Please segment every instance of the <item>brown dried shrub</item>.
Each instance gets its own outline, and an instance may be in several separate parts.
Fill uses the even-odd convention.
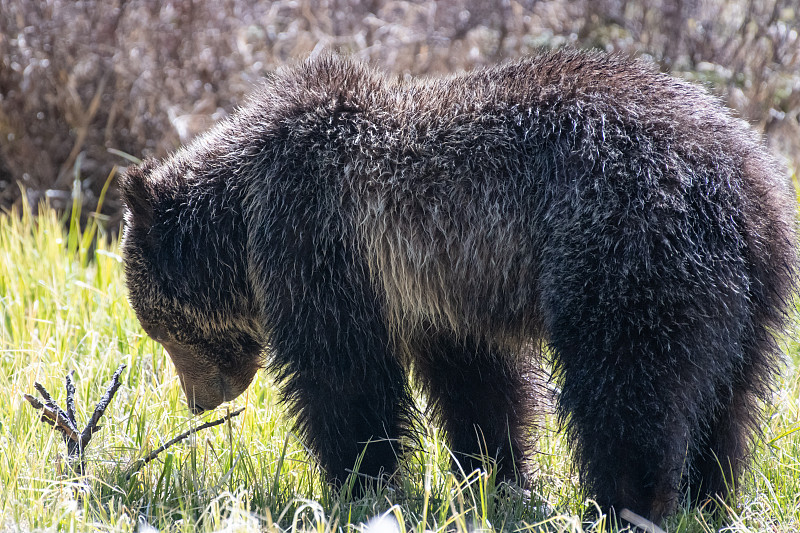
[[[130,164],[119,152],[139,158],[164,155],[233,109],[267,71],[326,47],[350,53],[404,76],[458,71],[564,44],[651,55],[662,67],[711,84],[728,103],[765,132],[771,144],[800,164],[800,42],[795,22],[799,14],[795,0],[489,0],[279,0],[272,2],[251,2],[244,0],[43,0],[0,0],[0,206],[7,207],[20,200],[21,183],[33,204],[46,197],[55,208],[68,208],[76,176],[86,212],[94,208],[100,191],[114,165]],[[113,229],[119,221],[120,203],[113,189],[104,209]]]

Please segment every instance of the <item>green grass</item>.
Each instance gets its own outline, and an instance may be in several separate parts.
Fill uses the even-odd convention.
[[[530,500],[500,492],[489,476],[473,474],[465,481],[447,471],[448,453],[436,430],[421,427],[422,447],[407,459],[408,471],[397,490],[385,490],[357,502],[330,494],[284,415],[269,377],[262,375],[230,409],[247,406],[245,413],[227,423],[198,433],[193,441],[175,445],[129,479],[126,473],[138,458],[200,421],[188,414],[175,372],[164,350],[145,336],[127,302],[118,242],[96,237],[93,223],[82,233],[73,220],[68,231],[54,212],[43,208],[35,219],[28,209],[0,217],[0,332],[0,530],[131,531],[140,520],[162,531],[359,530],[375,516],[393,516],[399,531],[537,530],[570,532],[611,530],[607,522],[583,523],[582,518],[593,506],[581,499],[565,448],[550,419],[539,441],[536,487]],[[800,531],[800,380],[798,348],[792,343],[790,360],[751,471],[744,479],[741,495],[730,510],[730,531]],[[75,369],[79,420],[85,423],[114,370],[123,363],[128,365],[119,391],[87,451],[88,476],[77,478],[64,464],[65,447],[59,435],[40,422],[36,412],[23,400],[23,393],[34,393],[34,382],[43,383],[60,403],[64,401],[63,377]],[[682,512],[668,521],[668,531],[714,531],[720,526],[700,510]],[[220,417],[224,408],[203,417],[206,421]]]

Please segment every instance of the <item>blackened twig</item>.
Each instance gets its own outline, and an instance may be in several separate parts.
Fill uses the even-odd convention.
[[[41,421],[48,423],[63,434],[66,439],[78,442],[79,436],[74,428],[69,422],[68,418],[59,413],[59,411],[54,410],[48,405],[43,404],[40,400],[33,396],[26,394],[23,397],[36,409],[42,410]]]
[[[106,391],[99,401],[89,422],[80,433],[77,428],[75,401],[75,388],[72,371],[68,373],[65,379],[66,397],[66,410],[62,409],[53,399],[49,392],[38,381],[33,385],[43,398],[43,402],[33,396],[25,394],[25,399],[36,409],[42,411],[41,420],[49,424],[60,431],[67,446],[68,453],[67,458],[74,471],[80,475],[85,474],[85,465],[83,451],[91,439],[92,435],[100,429],[97,423],[104,413],[121,384],[120,375],[127,365],[120,365],[113,375],[110,383]]]
[[[120,375],[127,365],[120,365],[111,378],[111,382],[106,391],[97,404],[94,412],[89,422],[81,434],[81,446],[84,447],[89,441],[93,433],[99,429],[97,424],[107,408],[121,384]]]
[[[34,386],[38,392],[42,395],[44,402],[44,406],[48,409],[44,412],[48,413],[48,419],[52,420],[56,428],[67,427],[70,431],[70,433],[77,433],[77,429],[70,419],[69,415],[63,410],[57,404],[52,398],[48,391],[39,383],[35,381]]]
[[[235,411],[229,413],[225,416],[212,422],[207,422],[190,429],[183,433],[177,436],[155,449],[144,458],[137,461],[132,465],[126,477],[129,479],[145,465],[153,460],[162,452],[171,446],[202,430],[219,425],[242,413],[246,409],[243,407]]]
[[[76,389],[73,381],[74,369],[66,375],[65,380],[66,384],[65,386],[67,394],[66,401],[66,412],[74,428],[77,428],[77,423],[75,403],[74,397]]]

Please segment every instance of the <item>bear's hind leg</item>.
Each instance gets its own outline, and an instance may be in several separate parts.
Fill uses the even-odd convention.
[[[553,353],[555,372],[562,382],[558,411],[572,445],[584,489],[603,509],[619,512],[625,508],[656,522],[677,509],[683,498],[682,490],[693,474],[693,465],[726,389],[734,382],[736,368],[746,356],[744,342],[750,318],[747,262],[741,253],[742,239],[735,221],[737,199],[728,197],[732,189],[701,180],[675,196],[676,204],[662,201],[661,193],[671,196],[633,168],[630,173],[569,182],[571,187],[558,191],[567,198],[548,212],[548,238],[542,250],[541,298],[545,334]]]
[[[746,463],[746,458],[749,448],[753,414],[758,411],[754,399],[744,388],[737,388],[723,406],[719,407],[713,416],[713,420],[692,461],[687,492],[687,496],[693,504],[702,504],[709,499],[726,498],[734,491],[735,484]]]
[[[709,499],[726,498],[734,492],[736,483],[747,464],[753,438],[763,420],[761,405],[768,397],[775,364],[768,355],[776,353],[777,348],[769,333],[764,330],[764,339],[757,347],[745,351],[747,362],[745,368],[736,370],[732,385],[724,384],[718,396],[718,405],[713,414],[706,433],[693,458],[687,497],[696,504],[701,504]]]
[[[672,290],[658,279],[651,283],[627,286],[613,283],[613,277],[591,277],[592,268],[581,265],[575,269],[583,275],[554,277],[545,294],[547,333],[554,357],[555,370],[562,382],[558,411],[574,449],[583,486],[603,509],[619,512],[626,508],[656,522],[674,511],[681,502],[684,479],[691,479],[694,456],[701,444],[724,383],[731,383],[732,365],[740,346],[743,300],[712,286],[704,293],[688,282]],[[728,311],[722,313],[716,305],[723,297]]]
[[[680,500],[680,480],[689,442],[689,435],[694,432],[683,406],[678,404],[669,390],[676,383],[653,375],[654,370],[643,369],[629,362],[611,360],[609,356],[587,353],[587,358],[573,364],[563,362],[573,356],[563,349],[558,350],[560,374],[563,379],[559,405],[559,417],[566,422],[567,434],[574,450],[583,487],[603,510],[619,512],[626,508],[651,520],[657,521],[674,510]]]
[[[489,341],[472,337],[460,338],[451,333],[439,332],[427,336],[414,349],[415,376],[428,399],[428,408],[434,419],[444,429],[455,459],[466,474],[487,465],[487,460],[496,461],[497,480],[525,482],[527,452],[530,445],[530,423],[534,397],[530,377],[525,370],[527,364],[520,355],[499,347]]]
[[[736,478],[744,451],[744,437],[752,426],[741,426],[742,417],[755,411],[747,396],[726,400],[723,391],[732,384],[733,366],[739,345],[741,319],[735,315],[693,320],[689,315],[708,317],[711,313],[698,309],[686,311],[702,299],[698,297],[670,305],[668,310],[650,309],[640,304],[605,309],[590,317],[596,305],[584,304],[578,317],[569,317],[564,313],[554,313],[550,338],[556,359],[556,368],[563,384],[558,409],[575,449],[580,474],[588,493],[606,510],[613,508],[618,514],[624,507],[656,522],[673,512],[682,501],[686,480],[700,479],[705,490],[719,490],[724,483],[717,457],[726,462],[730,459],[734,467],[727,469],[729,481]],[[660,316],[660,322],[648,323],[638,317]],[[727,406],[716,415],[715,427],[708,428],[716,409]],[[728,297],[728,306],[735,309],[735,297]]]

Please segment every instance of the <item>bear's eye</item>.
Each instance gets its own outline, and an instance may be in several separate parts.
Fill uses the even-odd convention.
[[[150,338],[158,342],[166,341],[167,334],[166,330],[163,326],[159,325],[152,325],[148,324],[147,326],[143,325],[143,328]]]

